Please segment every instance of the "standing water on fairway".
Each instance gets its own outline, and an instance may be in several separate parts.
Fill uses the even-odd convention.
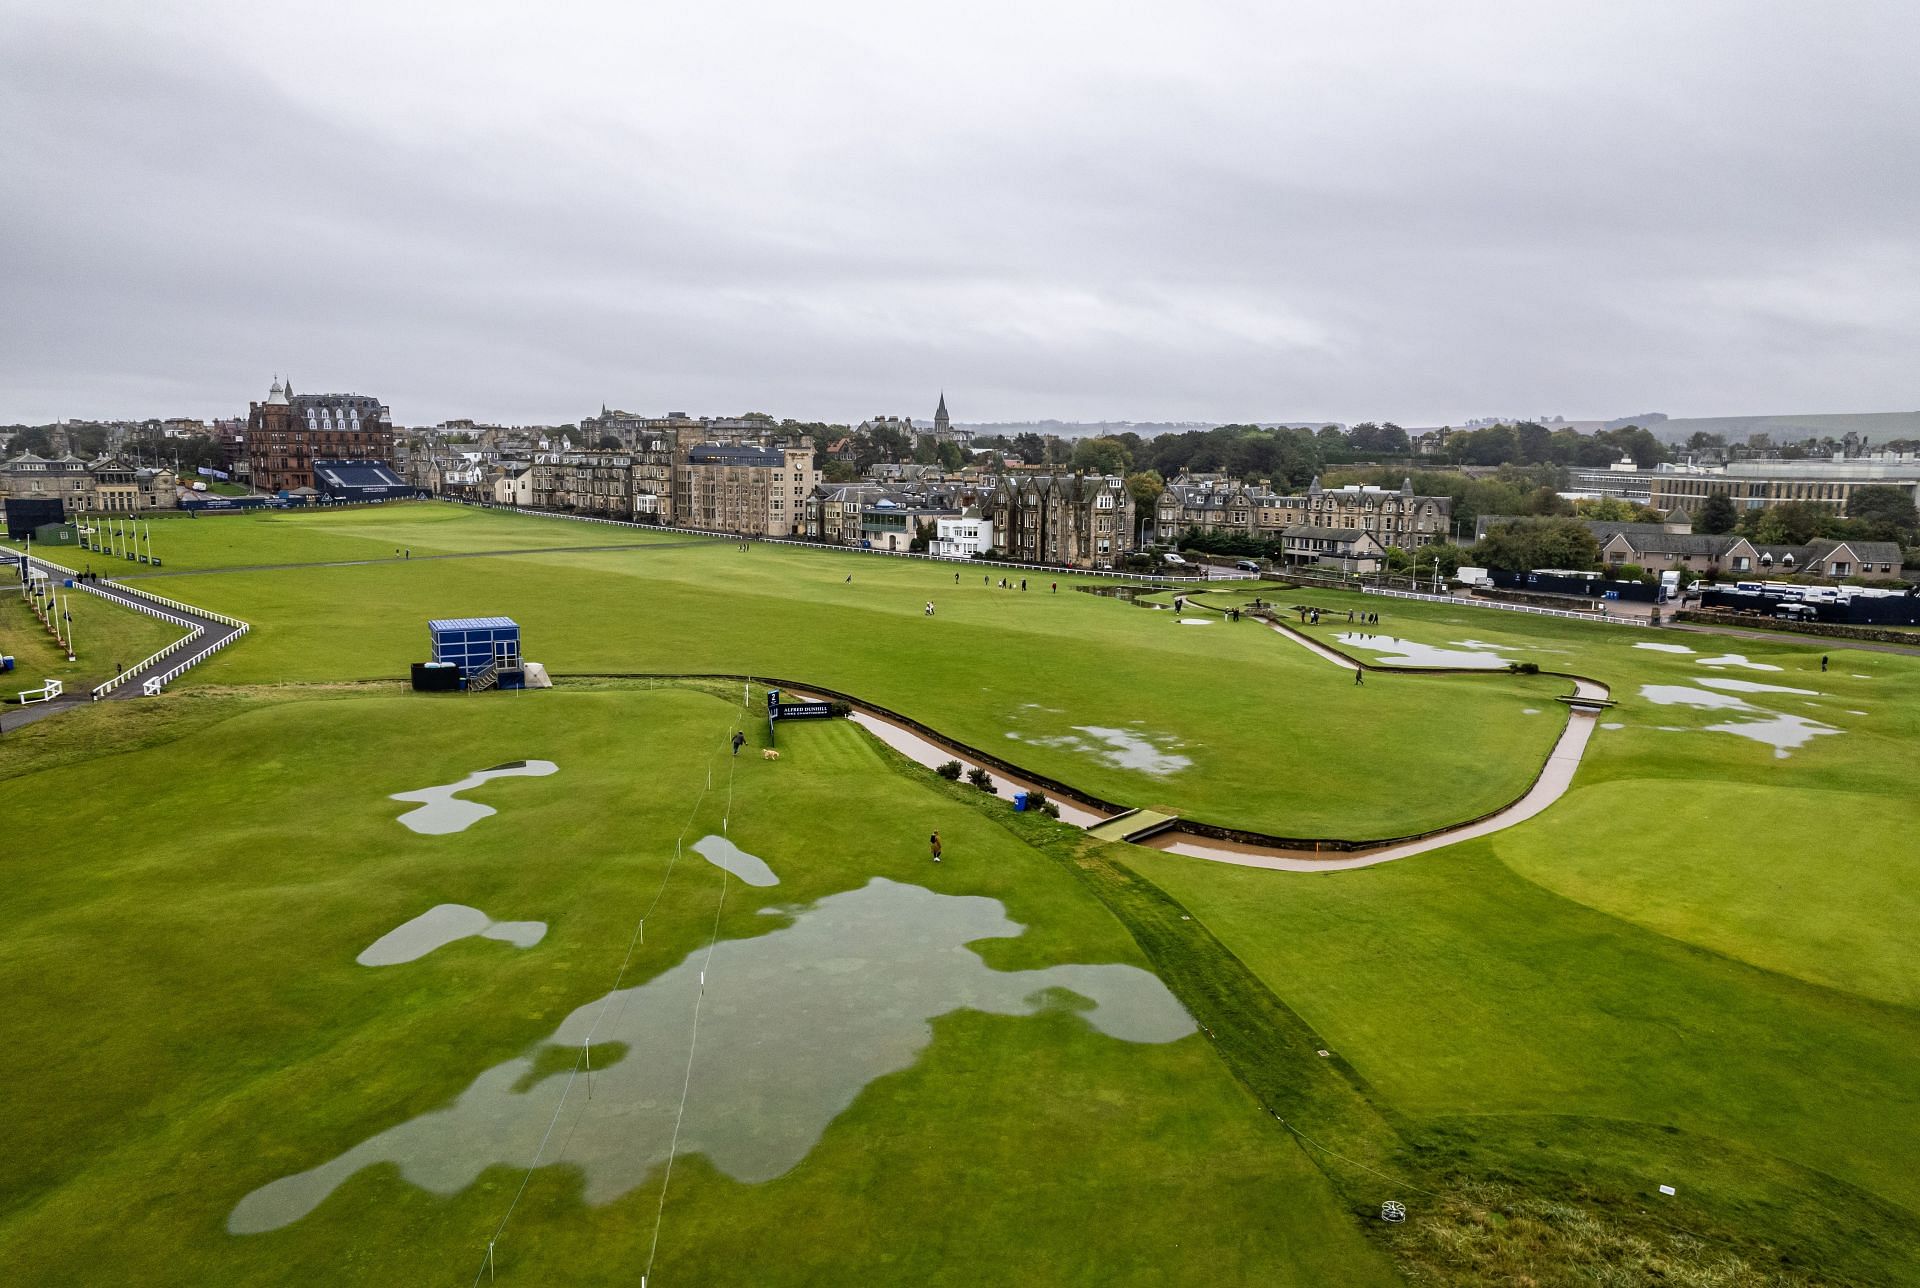
[[[1470,651],[1463,649],[1447,649],[1388,636],[1353,632],[1341,632],[1334,637],[1343,644],[1375,653],[1377,662],[1414,667],[1455,667],[1485,669],[1502,669],[1510,665],[1510,660],[1489,651]]]
[[[414,961],[452,942],[475,936],[511,943],[520,948],[529,948],[539,943],[546,933],[546,923],[539,921],[495,922],[479,909],[459,904],[440,904],[389,931],[357,956],[356,963],[366,966],[384,966]]]
[[[1106,1036],[1132,1043],[1169,1043],[1195,1032],[1194,1021],[1155,974],[1127,964],[1066,964],[1019,972],[990,969],[967,944],[1022,933],[995,898],[943,894],[877,877],[861,888],[829,896],[796,911],[786,928],[696,951],[654,979],[581,1005],[542,1043],[481,1073],[454,1102],[382,1131],[323,1164],[259,1187],[240,1201],[227,1219],[229,1232],[247,1235],[281,1228],[307,1215],[348,1178],[368,1167],[392,1162],[405,1180],[441,1196],[455,1195],[488,1168],[564,1163],[581,1171],[586,1201],[603,1206],[638,1188],[668,1156],[688,1067],[693,1007],[704,986],[703,1019],[676,1153],[703,1153],[715,1168],[740,1182],[766,1182],[794,1168],[872,1080],[910,1067],[933,1039],[932,1019],[963,1009],[1016,1017],[1060,1007]],[[576,1086],[570,1106],[587,1130],[569,1129],[561,1146],[540,1153],[544,1136],[573,1079],[570,1067],[536,1078],[540,1057],[556,1048],[578,1051],[591,1033],[595,1050],[621,1043],[626,1050],[609,1065],[593,1064],[592,1097]]]
[[[389,799],[406,802],[421,802],[420,807],[399,817],[398,821],[417,833],[437,835],[463,831],[474,823],[497,812],[492,807],[457,799],[460,793],[474,789],[495,778],[519,776],[546,776],[557,772],[557,765],[544,759],[511,762],[473,773],[456,783],[394,794]]]
[[[778,878],[764,860],[741,850],[725,837],[710,834],[694,844],[691,848],[712,864],[730,873],[750,886],[769,887],[779,884]]]

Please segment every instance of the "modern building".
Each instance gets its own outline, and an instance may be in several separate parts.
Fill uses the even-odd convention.
[[[929,552],[940,556],[958,558],[972,558],[996,549],[992,522],[974,510],[957,517],[940,517],[935,521],[936,533]]]
[[[255,487],[267,491],[289,491],[314,487],[313,459],[368,460],[394,465],[394,436],[389,411],[376,398],[355,394],[294,395],[289,384],[276,378],[265,402],[250,403],[245,437],[251,480]]]
[[[1628,457],[1605,469],[1577,469],[1571,472],[1572,496],[1616,497],[1665,511],[1682,510],[1695,514],[1710,495],[1726,496],[1737,509],[1752,509],[1794,501],[1813,502],[1844,516],[1852,490],[1864,486],[1896,486],[1906,491],[1920,504],[1920,453],[1881,453],[1876,455],[1793,460],[1742,460],[1722,465],[1665,465],[1641,470]]]

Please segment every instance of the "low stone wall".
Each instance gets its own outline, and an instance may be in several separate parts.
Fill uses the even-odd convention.
[[[1769,631],[1850,640],[1901,644],[1920,647],[1920,629],[1903,629],[1816,622],[1793,621],[1712,610],[1686,610],[1673,614],[1673,622]]]

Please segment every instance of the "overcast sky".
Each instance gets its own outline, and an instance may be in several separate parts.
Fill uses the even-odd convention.
[[[1920,4],[1888,3],[1349,3],[712,3],[107,2],[0,0],[0,419],[242,413],[280,371],[300,390],[372,393],[405,425],[456,417],[557,424],[611,406],[855,420],[877,412],[928,417],[943,387],[956,420],[1390,418],[1415,426],[1492,415],[1910,410],[1920,406]]]

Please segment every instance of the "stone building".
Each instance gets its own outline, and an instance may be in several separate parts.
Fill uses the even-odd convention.
[[[0,463],[0,497],[59,500],[68,516],[84,513],[134,513],[178,507],[178,480],[171,470],[132,466],[116,457],[103,457],[90,463],[71,455],[49,459],[26,453]]]
[[[355,394],[296,395],[276,377],[265,402],[250,403],[245,439],[252,484],[268,492],[314,487],[313,459],[371,460],[395,466],[394,435],[389,412],[376,398]]]
[[[988,495],[984,508],[1003,555],[1015,561],[1090,567],[1113,563],[1133,549],[1134,500],[1119,476],[1030,474],[1006,477]]]
[[[86,462],[70,454],[48,459],[28,452],[0,464],[0,496],[19,499],[60,500],[67,515],[71,516],[92,509],[95,485]]]
[[[1217,475],[1185,475],[1170,483],[1156,503],[1154,525],[1158,540],[1171,543],[1190,530],[1240,535],[1267,542],[1282,541],[1288,528],[1308,527],[1365,531],[1384,547],[1396,546],[1408,551],[1449,537],[1451,498],[1415,495],[1409,477],[1398,491],[1358,485],[1326,490],[1316,477],[1304,496],[1279,495],[1263,484],[1248,484]]]
[[[630,455],[632,460],[630,489],[633,518],[670,525],[677,522],[674,479],[679,463],[678,431],[654,429],[642,432],[636,439]]]
[[[681,526],[754,535],[786,537],[806,535],[809,500],[820,479],[811,446],[706,443],[690,448],[674,479],[675,522]]]
[[[532,469],[531,491],[534,507],[623,519],[630,518],[633,513],[632,493],[633,459],[630,453],[615,451],[544,452],[536,457]]]

